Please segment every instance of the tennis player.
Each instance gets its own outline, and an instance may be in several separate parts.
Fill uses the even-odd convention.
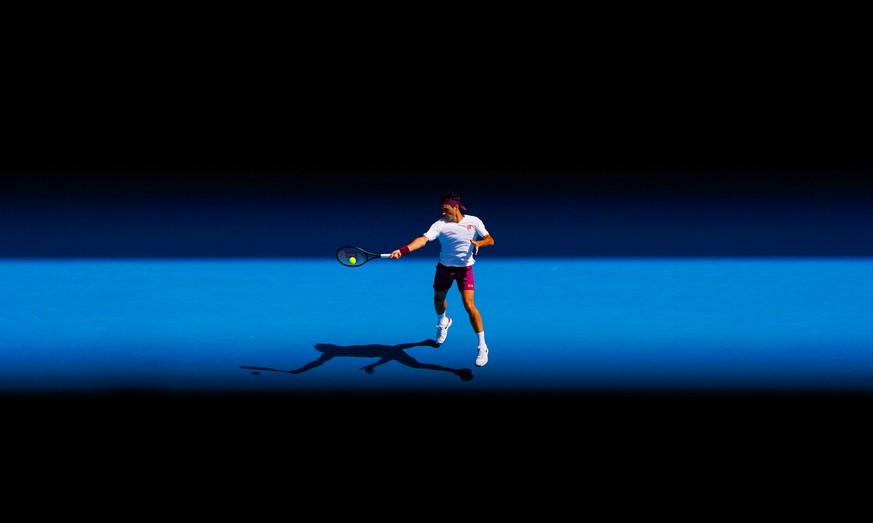
[[[452,319],[447,316],[447,294],[454,281],[459,290],[472,327],[478,338],[478,351],[475,365],[481,367],[487,364],[489,350],[486,343],[482,318],[474,302],[474,277],[473,266],[480,247],[495,245],[494,241],[481,219],[475,216],[462,214],[468,209],[461,203],[461,197],[455,193],[448,193],[442,196],[441,205],[442,218],[433,223],[423,235],[413,239],[410,243],[391,252],[390,259],[397,259],[425,246],[428,242],[439,239],[441,248],[433,282],[434,294],[434,305],[438,321],[435,341],[440,345],[446,340],[448,331],[452,324]]]

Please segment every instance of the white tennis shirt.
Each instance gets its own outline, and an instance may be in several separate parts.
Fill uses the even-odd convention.
[[[482,239],[489,234],[482,221],[477,216],[466,215],[457,223],[449,221],[442,218],[432,224],[424,235],[430,242],[439,239],[441,246],[439,262],[446,266],[460,267],[473,265],[475,261],[473,254],[476,247],[470,241]]]

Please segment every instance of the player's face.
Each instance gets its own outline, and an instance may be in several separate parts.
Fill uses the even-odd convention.
[[[457,221],[458,216],[458,207],[454,206],[446,205],[442,205],[441,208],[442,215],[446,220],[451,221]]]

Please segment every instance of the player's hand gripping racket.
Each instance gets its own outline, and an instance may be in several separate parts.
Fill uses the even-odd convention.
[[[338,261],[343,265],[349,267],[359,267],[374,259],[385,258],[390,258],[390,254],[377,254],[360,248],[356,246],[343,246],[338,249],[336,255]]]

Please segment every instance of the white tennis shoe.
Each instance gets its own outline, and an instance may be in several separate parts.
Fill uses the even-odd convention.
[[[441,344],[446,340],[449,327],[452,325],[452,319],[447,317],[447,321],[443,324],[438,324],[437,327],[436,337],[435,339],[436,343]]]
[[[477,367],[481,367],[485,366],[488,362],[488,357],[489,349],[485,346],[478,346],[478,352],[477,357],[475,363]]]

